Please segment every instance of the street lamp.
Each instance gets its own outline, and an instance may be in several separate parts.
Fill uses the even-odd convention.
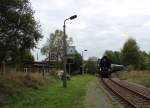
[[[86,49],[82,51],[82,74],[84,74],[84,52],[87,51]]]
[[[66,69],[67,59],[66,61],[67,57],[67,52],[66,39],[66,35],[65,30],[66,32],[65,28],[66,30],[66,25],[65,24],[67,20],[72,20],[78,17],[76,16],[78,15],[74,15],[64,20],[63,31],[64,32],[63,39],[63,63],[64,61],[63,66],[64,70],[63,77],[63,87],[66,88],[67,86],[67,79],[66,74],[67,74],[66,70],[68,69]]]

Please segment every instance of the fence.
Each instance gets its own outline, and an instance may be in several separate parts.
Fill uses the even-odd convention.
[[[0,64],[0,74],[12,73],[18,71],[16,70],[20,68],[17,66],[17,65],[3,62]]]
[[[25,62],[20,64],[16,64],[18,65],[12,63],[8,63],[2,62],[0,65],[0,74],[3,74],[1,75],[9,73],[22,72],[29,73],[34,72],[38,72],[43,74],[47,72],[47,73],[56,68],[55,64],[53,63],[49,64],[51,63],[41,62]]]

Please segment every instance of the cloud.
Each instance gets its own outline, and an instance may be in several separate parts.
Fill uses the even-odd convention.
[[[80,52],[85,49],[89,49],[85,57],[87,58],[90,56],[97,56],[99,57],[103,55],[104,51],[108,49],[113,50],[120,50],[126,40],[130,37],[135,38],[139,44],[142,50],[150,51],[149,47],[150,45],[149,41],[150,41],[150,14],[150,0],[31,0],[32,7],[35,11],[35,17],[41,24],[43,32],[44,38],[38,44],[39,47],[42,47],[48,37],[50,33],[54,32],[55,29],[62,29],[64,19],[69,17],[72,15],[77,14],[78,18],[74,20],[68,21],[66,24],[66,31],[69,36],[73,37],[77,50]],[[33,53],[41,52],[38,50]]]
[[[150,27],[150,21],[149,21],[145,23],[142,25],[145,27]]]

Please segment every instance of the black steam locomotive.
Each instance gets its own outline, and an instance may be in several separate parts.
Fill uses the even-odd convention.
[[[106,65],[101,66],[102,64],[100,58],[98,61],[98,65],[97,63],[98,67],[98,75],[103,78],[109,78],[110,77],[112,73],[123,70],[124,68],[124,66],[123,65],[113,64],[109,63],[111,64],[107,63],[111,66],[104,66]]]

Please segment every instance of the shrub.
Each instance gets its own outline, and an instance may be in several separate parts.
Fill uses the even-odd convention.
[[[13,95],[19,92],[22,92],[22,89],[26,88],[37,89],[42,85],[45,84],[45,83],[47,79],[45,78],[43,78],[43,76],[41,74],[37,73],[23,74],[25,73],[14,73],[12,74],[8,74],[1,76],[0,77],[0,96],[3,95]]]
[[[126,68],[127,71],[129,72],[134,70],[135,69],[133,65],[128,65]]]

